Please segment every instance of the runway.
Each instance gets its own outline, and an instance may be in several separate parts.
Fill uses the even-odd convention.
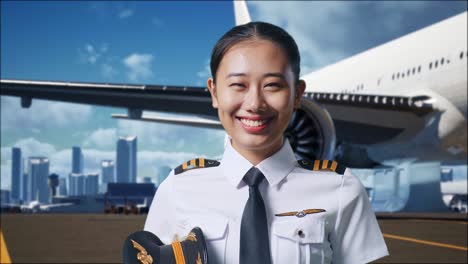
[[[143,228],[146,215],[116,215],[94,214],[2,214],[0,218],[1,222],[1,232],[4,239],[1,246],[1,257],[2,263],[8,258],[14,263],[121,263],[121,252],[122,242],[128,234]],[[378,219],[391,255],[374,263],[467,263],[468,255],[468,227],[467,214],[379,214]]]

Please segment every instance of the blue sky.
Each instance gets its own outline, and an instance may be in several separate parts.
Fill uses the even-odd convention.
[[[217,39],[234,24],[233,6],[231,1],[115,2],[1,1],[1,79],[61,80],[70,81],[188,85],[203,86],[210,75],[208,68],[210,52]],[[118,136],[133,135],[138,136],[138,177],[151,176],[155,179],[158,166],[166,165],[174,166],[194,156],[218,157],[222,154],[224,134],[220,131],[132,121],[120,121],[110,118],[111,113],[124,113],[125,109],[120,109],[34,100],[31,109],[21,109],[17,98],[1,97],[1,188],[9,189],[11,173],[11,146],[22,146],[24,157],[43,155],[51,158],[51,170],[63,177],[70,171],[71,155],[70,148],[75,145],[83,147],[85,158],[85,172],[98,171],[100,159],[115,159],[115,142]],[[467,10],[467,1],[439,2],[435,1],[391,2],[338,2],[248,1],[248,7],[254,20],[262,20],[282,26],[297,40],[302,56],[302,72],[309,72]]]

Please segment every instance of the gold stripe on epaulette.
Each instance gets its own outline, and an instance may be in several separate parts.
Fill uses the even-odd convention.
[[[172,247],[175,259],[177,264],[185,264],[185,257],[183,253],[182,245],[181,245],[180,241],[175,241],[172,243]]]
[[[199,165],[201,168],[205,167],[205,159],[203,158],[199,158]]]
[[[185,171],[186,170],[188,166],[187,167],[187,162],[184,162],[182,165],[182,169]]]
[[[316,170],[314,171],[319,170],[319,168],[320,160],[316,160],[315,159],[314,164],[313,170]]]
[[[196,165],[195,159],[191,159],[190,162],[190,166],[195,167],[193,166],[197,166]]]
[[[331,166],[330,169],[334,172],[335,172],[338,164],[336,161],[333,161]]]
[[[322,161],[322,165],[321,169],[328,169],[328,160],[324,160]]]

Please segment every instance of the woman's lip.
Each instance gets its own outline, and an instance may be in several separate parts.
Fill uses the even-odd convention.
[[[270,117],[256,116],[252,117],[246,116],[237,116],[237,118],[242,119],[246,119],[254,121],[261,120],[267,120],[267,121],[272,118]]]
[[[269,125],[272,118],[264,119],[256,119],[259,120],[266,120],[265,123],[259,126],[250,126],[246,124],[245,124],[240,120],[244,117],[238,117],[237,120],[244,129],[245,130],[250,133],[257,133],[261,132],[266,129]],[[254,121],[254,119],[250,119],[250,120]],[[246,118],[244,119],[248,119],[249,118]]]

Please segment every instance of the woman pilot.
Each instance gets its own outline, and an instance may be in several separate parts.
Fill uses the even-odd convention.
[[[212,77],[206,81],[212,98],[212,105],[218,112],[219,118],[230,139],[221,160],[194,159],[176,168],[159,187],[151,206],[144,229],[155,234],[165,243],[171,243],[175,237],[184,237],[194,226],[201,227],[205,236],[210,264],[221,263],[263,264],[276,263],[366,263],[388,255],[387,248],[365,191],[358,179],[348,170],[331,161],[304,161],[298,162],[288,141],[283,134],[289,124],[293,111],[298,108],[305,89],[305,82],[299,79],[300,69],[300,55],[294,39],[282,28],[263,22],[253,22],[234,27],[222,36],[213,49],[210,66]],[[313,170],[314,166],[327,167],[334,170]]]

